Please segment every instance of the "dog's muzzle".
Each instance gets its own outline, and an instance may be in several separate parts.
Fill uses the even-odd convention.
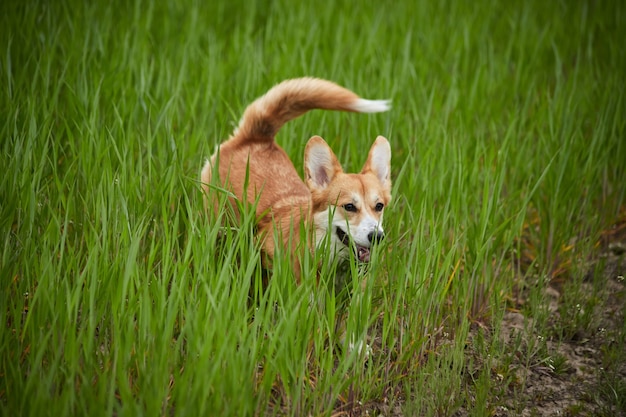
[[[372,244],[378,243],[384,239],[384,233],[376,230],[369,233],[368,236],[369,245],[366,247],[354,242],[354,247],[357,258],[360,262],[366,263],[370,261],[370,248]],[[350,238],[347,233],[340,228],[336,226],[336,232],[337,236],[342,243],[347,247],[351,247]]]

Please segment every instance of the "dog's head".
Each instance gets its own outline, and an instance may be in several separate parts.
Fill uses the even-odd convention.
[[[384,238],[382,223],[384,210],[391,199],[390,161],[391,155],[389,142],[382,136],[377,137],[369,152],[368,157],[360,173],[356,174],[344,173],[335,155],[325,141],[320,136],[314,136],[307,144],[305,151],[305,172],[306,182],[312,194],[312,210],[316,231],[316,240],[318,244],[328,237],[333,253],[343,258],[349,258],[351,250],[360,262],[369,262],[371,246]]]

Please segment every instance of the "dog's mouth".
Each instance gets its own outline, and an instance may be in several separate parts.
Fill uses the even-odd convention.
[[[355,243],[355,249],[356,255],[359,261],[367,264],[370,260],[370,247],[365,247]],[[342,230],[341,228],[337,227],[336,232],[337,236],[342,243],[347,247],[351,247],[350,239],[347,233]]]

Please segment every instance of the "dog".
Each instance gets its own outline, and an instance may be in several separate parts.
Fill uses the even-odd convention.
[[[370,149],[365,164],[359,173],[345,173],[333,151],[321,137],[313,136],[306,145],[304,156],[305,182],[301,179],[287,154],[275,141],[275,135],[285,123],[313,109],[337,110],[350,112],[373,113],[390,110],[390,100],[364,100],[351,91],[332,82],[316,78],[305,77],[283,81],[247,107],[239,124],[230,138],[220,145],[201,170],[201,180],[206,206],[218,210],[217,192],[229,191],[231,204],[236,216],[240,215],[237,202],[245,202],[255,205],[257,225],[256,235],[261,241],[264,267],[270,267],[277,250],[277,241],[290,257],[294,272],[299,279],[301,272],[300,260],[302,253],[301,232],[313,229],[309,239],[305,239],[307,249],[312,251],[325,241],[330,243],[331,255],[346,259],[352,254],[362,263],[370,262],[371,246],[384,238],[382,223],[384,210],[391,200],[390,160],[391,152],[388,140],[381,136],[377,137]]]

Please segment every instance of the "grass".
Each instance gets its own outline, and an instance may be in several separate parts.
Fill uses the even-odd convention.
[[[397,2],[380,4],[267,1],[249,2],[133,2],[4,2],[0,8],[0,138],[0,238],[0,410],[3,415],[329,415],[380,411],[424,415],[450,415],[460,410],[490,414],[502,403],[502,379],[516,390],[523,385],[506,365],[520,360],[494,336],[479,342],[471,335],[476,324],[498,331],[505,310],[520,309],[532,319],[523,331],[536,343],[518,346],[526,366],[545,362],[552,353],[535,336],[566,338],[591,331],[603,281],[593,280],[593,294],[587,294],[583,282],[602,232],[616,220],[624,204],[626,176],[624,6],[615,2]],[[300,170],[305,140],[315,133],[325,137],[348,171],[358,171],[376,134],[390,138],[395,199],[385,215],[387,238],[364,273],[351,264],[352,298],[334,290],[333,266],[324,266],[320,283],[307,277],[297,286],[286,264],[277,263],[264,289],[259,253],[251,239],[254,219],[248,216],[236,230],[221,230],[215,218],[203,214],[198,171],[217,143],[229,135],[246,105],[280,80],[309,74],[333,80],[368,98],[393,98],[393,111],[371,116],[315,111],[287,125],[277,138]],[[563,321],[550,331],[545,290],[548,284],[563,284]],[[369,341],[374,352],[368,357],[345,348],[335,327],[339,317],[345,317],[347,340]],[[612,374],[600,397],[623,412],[623,380]],[[624,346],[623,325],[617,345],[606,352],[606,361],[619,365]],[[308,259],[311,278],[316,260]],[[523,307],[511,300],[523,296]]]

